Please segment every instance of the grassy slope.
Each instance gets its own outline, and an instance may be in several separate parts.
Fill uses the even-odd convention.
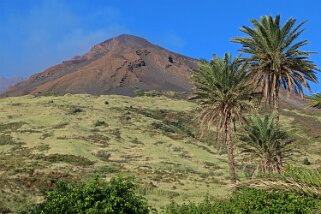
[[[126,175],[133,175],[141,185],[140,191],[148,198],[151,205],[157,207],[161,207],[169,203],[173,199],[179,202],[189,200],[196,201],[201,200],[208,191],[213,197],[225,197],[229,192],[227,164],[224,152],[197,140],[195,122],[191,119],[196,117],[195,112],[197,106],[190,102],[174,100],[164,97],[137,97],[133,98],[118,96],[65,95],[60,97],[34,97],[30,96],[0,99],[0,206],[18,209],[26,204],[41,200],[41,192],[49,189],[55,179],[77,180],[86,179],[97,173],[109,178],[121,172]],[[290,130],[298,140],[298,144],[303,152],[296,163],[301,163],[305,157],[309,158],[312,167],[321,166],[321,114],[285,109],[282,116],[283,126]],[[239,175],[244,176],[243,165],[239,161]],[[97,120],[106,122],[98,125]]]

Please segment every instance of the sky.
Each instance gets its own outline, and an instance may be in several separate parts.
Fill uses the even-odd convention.
[[[239,30],[242,25],[251,26],[250,20],[257,19],[264,15],[275,15],[280,14],[283,22],[292,17],[299,21],[308,21],[304,26],[306,30],[299,39],[302,40],[306,39],[310,42],[303,50],[319,52],[310,58],[321,68],[321,0],[197,0],[63,0],[0,0],[0,75],[10,78],[17,76],[25,78],[29,76],[77,55],[81,55],[85,53],[94,45],[115,36],[125,33],[143,37],[152,42],[173,51],[195,58],[210,59],[213,54],[223,56],[225,52],[231,52],[235,57],[238,53],[239,45],[230,42],[231,38],[244,35]],[[321,92],[321,85],[312,84],[313,92]],[[318,75],[321,83],[321,71]]]

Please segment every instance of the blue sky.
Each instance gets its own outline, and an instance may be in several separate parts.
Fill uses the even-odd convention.
[[[305,26],[306,30],[300,39],[308,39],[310,43],[305,49],[311,51],[315,51],[320,53],[312,56],[312,60],[321,68],[321,4],[320,0],[226,0],[222,1],[210,0],[110,0],[0,0],[0,74],[7,77],[20,76],[25,77],[43,70],[48,67],[61,62],[76,55],[81,55],[87,51],[95,44],[122,33],[132,34],[143,37],[156,44],[191,57],[209,59],[213,53],[221,56],[226,52],[237,54],[238,45],[230,42],[231,38],[242,35],[238,29],[243,25],[250,25],[250,19],[257,19],[263,15],[272,15],[281,14],[283,20],[293,17],[301,21],[308,20]],[[321,86],[312,85],[314,92],[321,92]]]

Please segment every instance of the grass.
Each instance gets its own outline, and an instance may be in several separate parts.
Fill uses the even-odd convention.
[[[217,144],[214,133],[199,140],[199,132],[197,128],[197,105],[183,100],[176,100],[165,97],[139,97],[74,95],[68,94],[64,96],[49,96],[39,97],[29,96],[0,99],[0,201],[4,201],[0,206],[16,211],[31,203],[42,200],[43,192],[51,188],[55,179],[74,180],[85,180],[97,173],[108,179],[119,173],[134,176],[141,187],[139,191],[146,196],[152,206],[159,208],[169,204],[172,199],[177,202],[202,200],[207,193],[214,197],[223,198],[229,195],[228,173],[224,148]],[[321,114],[316,114],[312,116],[304,111],[298,111],[288,109],[282,112],[282,125],[294,135],[299,140],[298,144],[304,153],[299,158],[305,167],[320,167],[321,138],[317,136],[317,130],[321,130]],[[241,178],[246,177],[247,169],[238,158],[238,171]],[[310,165],[304,165],[305,158],[309,160]],[[313,120],[313,126],[307,126],[308,122]]]

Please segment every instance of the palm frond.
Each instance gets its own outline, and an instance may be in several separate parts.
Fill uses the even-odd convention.
[[[308,100],[309,100],[311,104],[310,105],[311,107],[321,109],[321,93],[319,93],[314,95],[313,95],[309,97],[308,96]]]
[[[247,186],[251,188],[268,190],[273,191],[292,192],[298,194],[314,197],[321,199],[321,187],[316,186],[307,184],[302,182],[300,182],[290,179],[279,179],[267,178],[265,179],[254,179],[239,183],[238,185]]]
[[[263,189],[271,191],[277,191],[290,192],[307,196],[314,197],[321,199],[321,169],[305,169],[297,167],[292,167],[288,166],[283,173],[276,175],[264,175],[266,176],[261,178],[244,181],[237,184],[237,187],[247,186],[251,188],[259,189]]]

